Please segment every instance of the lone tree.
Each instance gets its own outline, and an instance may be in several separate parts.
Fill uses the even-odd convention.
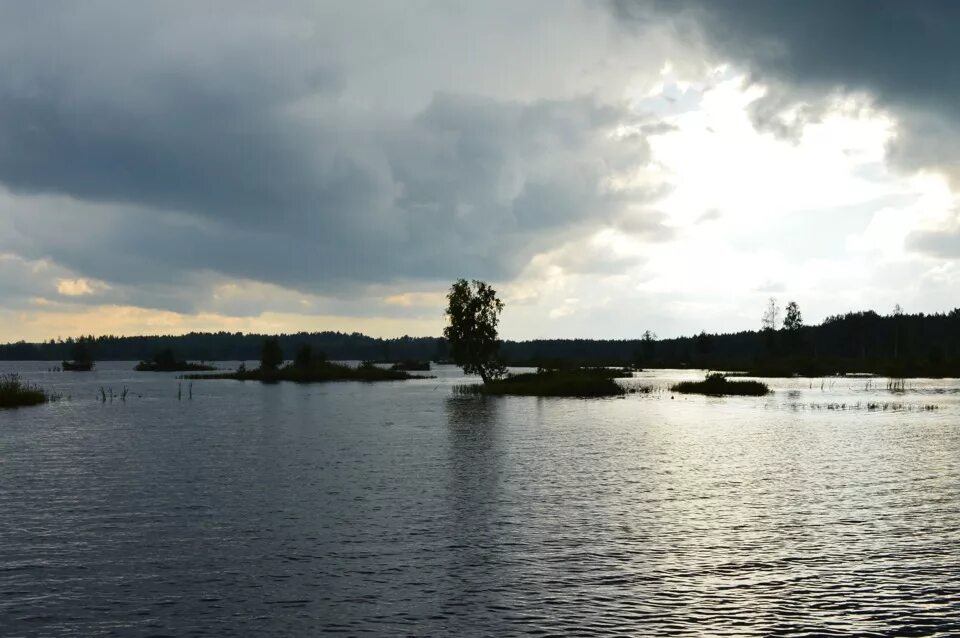
[[[780,310],[774,297],[770,297],[761,319],[762,330],[767,331],[776,331]]]
[[[460,279],[453,283],[447,296],[448,302],[446,313],[450,323],[444,330],[444,336],[450,344],[451,358],[466,374],[478,374],[484,383],[500,378],[505,374],[506,368],[497,358],[500,345],[497,329],[500,314],[504,305],[490,285],[481,281]]]
[[[178,363],[173,348],[163,348],[156,353],[153,358],[153,362],[160,367],[174,367]]]
[[[794,301],[790,301],[787,305],[785,311],[785,316],[783,322],[783,328],[788,331],[793,331],[798,330],[803,327],[803,322],[801,313],[798,304]]]
[[[785,316],[782,324],[785,334],[785,343],[790,353],[794,354],[798,352],[802,349],[803,342],[801,334],[801,330],[803,327],[803,319],[798,304],[794,301],[790,301],[785,308]]]
[[[654,354],[655,344],[657,338],[657,334],[648,329],[642,335],[642,354],[645,359],[652,359]]]
[[[283,363],[284,359],[282,350],[279,341],[278,337],[271,337],[264,340],[261,351],[261,369],[267,371],[271,371],[275,370]]]
[[[302,369],[308,369],[317,364],[325,362],[327,358],[324,351],[314,351],[312,347],[309,343],[302,343],[298,350],[293,361],[294,367]]]
[[[78,363],[88,363],[92,362],[92,355],[89,347],[83,337],[80,337],[72,348],[71,352],[72,360]]]
[[[894,359],[899,359],[899,352],[902,334],[903,312],[903,308],[898,302],[894,307],[893,313],[894,323],[893,355]]]
[[[313,359],[313,354],[311,344],[305,343],[300,346],[294,360],[294,367],[302,369],[306,369],[310,367]]]

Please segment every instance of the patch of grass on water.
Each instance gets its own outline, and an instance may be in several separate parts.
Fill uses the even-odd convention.
[[[190,372],[213,371],[217,370],[216,367],[203,364],[181,361],[170,364],[161,364],[150,361],[142,361],[135,366],[134,370],[142,372]]]
[[[214,371],[215,367],[204,364],[191,363],[185,360],[177,358],[174,352],[171,348],[166,348],[156,353],[151,360],[142,361],[134,368],[136,371],[157,372],[172,372],[176,371],[189,372]]]
[[[431,371],[431,364],[429,361],[407,360],[393,363],[390,369],[401,371]]]
[[[836,411],[857,411],[864,410],[870,412],[913,412],[917,411],[928,412],[939,410],[940,406],[936,404],[914,404],[898,402],[879,402],[875,401],[867,402],[858,401],[854,403],[839,402],[823,403],[793,403],[787,404],[791,410],[804,410],[817,411],[821,410]]]
[[[721,373],[708,374],[703,382],[686,381],[678,383],[670,387],[671,391],[686,394],[699,394],[711,396],[762,396],[769,393],[769,388],[766,384],[756,381],[745,380],[741,381],[732,381],[728,379]]]
[[[426,377],[411,375],[404,371],[381,368],[374,365],[362,365],[356,368],[327,361],[314,361],[307,365],[290,364],[284,367],[272,370],[260,368],[249,370],[242,368],[235,371],[216,374],[196,374],[184,375],[183,379],[224,379],[260,381],[269,383],[283,381],[289,381],[301,383],[312,383],[338,381],[391,381],[421,378]]]
[[[603,368],[541,371],[535,373],[527,373],[511,375],[503,379],[482,384],[455,386],[454,391],[459,394],[534,396],[551,397],[597,397],[618,396],[626,394],[626,389],[614,380],[617,376],[622,376],[622,372]]]
[[[42,404],[56,398],[37,386],[23,382],[17,374],[8,374],[0,376],[0,408],[8,408],[29,406]]]

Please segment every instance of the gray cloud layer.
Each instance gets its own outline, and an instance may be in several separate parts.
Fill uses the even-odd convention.
[[[410,79],[403,56],[419,57],[412,65],[429,78],[448,77],[450,62],[437,58],[427,67],[420,52],[439,13],[476,12],[467,5],[432,6],[419,21],[397,8],[371,4],[352,9],[289,2],[269,10],[237,3],[140,5],[105,3],[4,4],[0,10],[0,125],[0,182],[14,197],[15,236],[0,237],[0,248],[32,258],[50,258],[81,274],[120,284],[165,284],[201,270],[254,279],[317,292],[398,279],[446,280],[462,274],[499,279],[512,277],[538,250],[624,215],[626,194],[606,188],[607,177],[646,162],[649,152],[643,136],[613,137],[611,131],[634,118],[624,106],[582,86],[551,86],[552,66],[540,80],[542,98],[528,98],[509,82],[494,84],[516,43],[478,51],[480,71],[461,60],[465,80],[452,79],[423,94],[395,82],[391,69]],[[376,29],[429,29],[403,34],[404,42],[370,42],[376,34],[357,32],[372,48],[360,49],[341,31],[365,17],[384,23]],[[465,25],[473,28],[494,27],[510,14],[501,7],[489,10],[491,25]],[[472,93],[468,86],[501,86],[489,96]],[[557,5],[559,14],[583,12],[577,5]],[[379,86],[371,88],[371,70],[380,67]],[[455,14],[449,24],[466,28]],[[516,64],[522,76],[530,61]]]
[[[906,168],[935,167],[960,178],[960,42],[951,32],[960,17],[960,5],[951,2],[765,1],[613,2],[613,13],[575,0],[538,3],[411,2],[398,3],[94,2],[0,3],[0,248],[0,252],[55,262],[63,276],[92,277],[112,285],[77,302],[112,300],[189,311],[200,303],[201,292],[177,292],[197,281],[247,278],[316,293],[347,296],[364,287],[392,282],[445,281],[460,275],[509,280],[537,253],[553,249],[606,225],[652,242],[671,238],[660,214],[647,205],[657,194],[610,189],[610,177],[628,173],[650,159],[646,138],[666,125],[638,118],[621,100],[631,77],[654,77],[667,57],[678,67],[698,64],[682,54],[698,42],[754,72],[774,89],[754,106],[756,122],[777,129],[780,108],[803,100],[812,119],[825,95],[837,90],[866,92],[898,115],[901,128],[892,157]],[[952,231],[915,237],[914,248],[942,255],[960,255],[960,235]],[[570,268],[588,272],[605,268],[597,259],[568,259]],[[29,291],[0,282],[0,289],[26,297]],[[636,135],[612,135],[626,124]]]

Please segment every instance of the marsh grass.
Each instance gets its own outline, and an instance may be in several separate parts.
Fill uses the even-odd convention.
[[[115,392],[114,387],[105,388],[104,386],[100,386],[97,393],[97,400],[103,403],[112,402],[117,399],[125,403],[130,390],[125,384],[119,392]]]
[[[0,408],[8,408],[29,406],[42,404],[59,398],[59,395],[49,393],[35,385],[26,383],[16,374],[0,375]]]
[[[764,396],[770,392],[769,387],[762,382],[747,380],[730,381],[724,374],[718,373],[708,374],[704,381],[684,381],[671,386],[671,391],[683,394],[700,394],[710,396]]]
[[[879,412],[929,412],[939,410],[940,406],[936,404],[917,404],[897,402],[871,401],[856,401],[858,402],[798,403],[791,403],[787,406],[792,410],[827,411],[856,411]]]

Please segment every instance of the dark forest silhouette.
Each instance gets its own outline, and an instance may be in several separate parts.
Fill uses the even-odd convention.
[[[945,314],[902,314],[880,315],[874,311],[854,312],[827,318],[821,325],[776,330],[746,331],[729,334],[702,334],[670,339],[641,338],[630,340],[558,339],[503,342],[499,354],[510,365],[638,365],[648,367],[689,367],[742,370],[773,376],[792,374],[820,375],[849,372],[873,372],[895,376],[960,376],[960,308]],[[81,338],[95,360],[138,360],[150,358],[161,349],[172,348],[181,356],[193,361],[230,360],[259,361],[265,334],[219,333],[191,333],[183,336],[89,337]],[[373,338],[359,333],[319,332],[278,335],[277,340],[283,351],[294,353],[304,342],[333,360],[368,360],[385,361],[422,360],[446,361],[450,355],[445,339],[434,337]],[[0,345],[0,360],[30,360],[59,361],[71,356],[78,340],[71,339]]]

